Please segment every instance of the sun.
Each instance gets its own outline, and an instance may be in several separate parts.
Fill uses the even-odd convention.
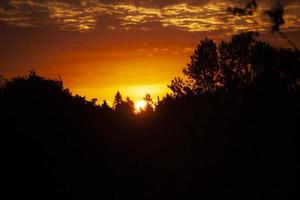
[[[143,100],[141,100],[135,103],[135,111],[138,113],[142,111],[146,106],[146,102]]]

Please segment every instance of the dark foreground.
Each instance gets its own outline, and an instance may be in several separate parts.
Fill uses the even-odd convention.
[[[8,199],[106,199],[228,199],[250,200],[259,199],[296,199],[299,189],[296,183],[296,174],[299,170],[299,155],[296,150],[299,145],[298,137],[299,133],[300,106],[299,77],[299,54],[293,59],[278,59],[279,66],[284,68],[266,68],[273,65],[274,57],[270,52],[278,52],[266,46],[258,48],[258,59],[250,60],[253,65],[267,70],[255,79],[234,89],[233,81],[242,77],[232,78],[236,70],[232,71],[230,76],[223,75],[227,88],[215,90],[214,85],[210,83],[211,92],[198,93],[201,84],[210,79],[202,80],[203,76],[198,76],[200,85],[195,85],[190,88],[183,86],[179,79],[172,82],[173,96],[168,95],[157,104],[155,112],[150,106],[138,116],[133,113],[132,102],[116,98],[115,110],[104,103],[100,106],[79,96],[72,96],[68,90],[64,89],[61,81],[46,79],[38,76],[33,72],[27,77],[16,78],[2,83],[0,93],[1,126],[2,158],[4,190],[8,195]],[[208,40],[199,46],[198,59],[201,59],[201,53],[206,44],[214,46]],[[195,72],[192,64],[185,73],[192,77]]]

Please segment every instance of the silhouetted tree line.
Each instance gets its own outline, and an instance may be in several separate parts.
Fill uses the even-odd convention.
[[[299,156],[297,152],[299,128],[299,75],[300,65],[299,52],[289,49],[275,48],[265,42],[258,41],[255,33],[245,33],[234,36],[230,41],[217,44],[209,38],[201,41],[183,72],[186,78],[175,78],[169,86],[173,92],[154,104],[150,95],[146,95],[147,106],[140,114],[134,114],[134,104],[128,97],[125,101],[119,91],[111,108],[105,100],[100,106],[96,104],[96,99],[89,101],[80,96],[71,94],[69,90],[64,88],[62,81],[44,78],[31,71],[28,76],[1,81],[0,94],[1,128],[4,158],[2,162],[5,188],[10,198],[51,199],[63,198],[72,199],[247,199],[295,199],[298,191],[296,174],[299,170]]]

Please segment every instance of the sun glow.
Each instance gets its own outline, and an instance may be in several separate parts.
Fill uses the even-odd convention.
[[[146,106],[146,102],[143,100],[141,100],[136,103],[135,104],[135,111],[138,113],[142,111]]]

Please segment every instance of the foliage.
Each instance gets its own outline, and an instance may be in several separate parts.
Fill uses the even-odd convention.
[[[253,15],[253,14],[256,10],[258,5],[257,4],[256,0],[252,0],[248,2],[245,6],[246,7],[240,8],[242,7],[229,7],[228,10],[230,12],[234,14],[234,15],[243,16],[249,15]]]
[[[113,105],[114,109],[118,109],[116,108],[121,105],[123,101],[122,97],[119,91],[117,91],[117,92],[114,99]]]
[[[150,94],[146,94],[144,98],[144,100],[146,103],[146,105],[143,111],[146,112],[152,112],[155,110],[153,108],[154,104],[153,106],[153,101]]]
[[[200,42],[191,58],[190,63],[183,70],[183,74],[188,78],[185,81],[180,78],[175,78],[169,87],[176,96],[182,96],[190,94],[198,95],[199,94],[224,92],[228,93],[235,92],[257,80],[261,80],[261,84],[266,84],[266,82],[279,82],[283,79],[280,78],[281,74],[295,74],[295,77],[289,79],[289,83],[282,84],[281,88],[289,89],[294,86],[299,87],[299,74],[300,64],[298,52],[287,49],[284,50],[284,55],[281,49],[276,49],[265,42],[259,41],[256,39],[259,34],[252,32],[248,32],[233,36],[231,40],[227,42],[223,41],[218,45],[208,38]],[[291,65],[287,59],[288,57],[292,59]]]
[[[282,3],[278,0],[277,1],[273,3],[272,7],[264,11],[264,13],[269,19],[271,23],[271,31],[272,33],[277,32],[289,45],[295,49],[295,51],[299,51],[299,50],[295,44],[281,31],[280,27],[285,24],[284,15],[284,7]],[[239,16],[245,16],[252,15],[257,10],[258,4],[256,0],[252,0],[247,3],[245,7],[239,7],[235,6],[233,7],[229,7],[227,10],[234,15]]]
[[[273,6],[270,10],[266,10],[265,13],[270,19],[272,23],[271,31],[273,32],[277,32],[280,31],[280,26],[284,25],[285,22],[283,18],[284,12],[284,8],[282,4],[278,1],[277,0],[277,4]]]

